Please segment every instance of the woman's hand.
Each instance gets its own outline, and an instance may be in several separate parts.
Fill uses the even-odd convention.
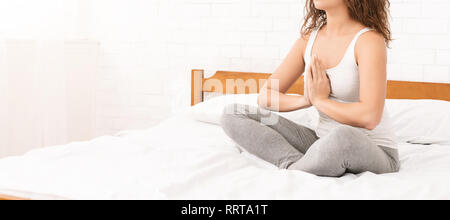
[[[311,107],[312,105],[312,103],[309,96],[309,89],[308,85],[307,80],[305,80],[304,87],[304,95],[303,97],[304,101],[308,107]],[[310,74],[312,70],[311,65],[308,65],[306,70],[305,73],[305,77],[307,77],[309,73],[310,76]]]
[[[331,93],[330,81],[324,68],[320,60],[319,60],[315,54],[312,58],[310,66],[306,72],[307,76],[307,92],[305,92],[305,97],[309,97],[308,98],[312,104],[312,105],[316,105],[320,101],[328,99]]]

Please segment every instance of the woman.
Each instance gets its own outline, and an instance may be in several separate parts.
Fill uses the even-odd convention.
[[[249,106],[236,105],[228,106],[222,118],[222,127],[233,140],[247,151],[283,169],[298,170],[307,172],[320,176],[339,177],[347,173],[357,174],[368,171],[378,174],[398,172],[400,167],[396,139],[391,129],[390,119],[385,107],[387,78],[386,74],[387,56],[386,48],[391,40],[388,17],[389,0],[306,0],[306,15],[302,31],[302,37],[298,39],[287,57],[262,90],[258,100],[260,108],[256,109]],[[312,130],[281,117],[276,123],[264,124],[263,119],[274,115],[269,110],[286,112],[311,107],[316,107],[321,115],[317,129]],[[305,72],[305,96],[293,96],[285,94],[292,84]]]

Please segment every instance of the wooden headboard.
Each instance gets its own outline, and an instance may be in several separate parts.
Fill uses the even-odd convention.
[[[204,101],[204,92],[210,92],[226,94],[246,94],[259,93],[260,89],[271,75],[267,73],[260,73],[240,72],[220,71],[216,72],[215,75],[209,78],[205,78],[204,70],[197,69],[191,71],[191,106],[195,105]],[[417,82],[395,81],[388,81],[387,92],[387,99],[429,99],[450,101],[450,83],[429,83]],[[294,94],[303,94],[304,83],[303,82],[303,76],[297,80],[287,93]]]

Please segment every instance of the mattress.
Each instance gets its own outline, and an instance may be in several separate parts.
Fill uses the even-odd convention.
[[[400,173],[379,175],[367,172],[359,175],[348,174],[340,178],[319,177],[299,171],[281,170],[245,152],[240,152],[238,147],[230,140],[218,126],[196,121],[187,114],[179,114],[150,129],[145,130],[121,132],[115,136],[103,136],[88,142],[81,142],[31,151],[23,156],[0,159],[0,194],[4,194],[35,199],[202,199],[238,200],[321,199],[450,199],[450,145],[416,145],[401,143],[399,147],[402,167]]]

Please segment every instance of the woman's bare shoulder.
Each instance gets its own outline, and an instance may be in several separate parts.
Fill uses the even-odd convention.
[[[311,33],[307,33],[309,34],[301,34],[300,38],[297,40],[300,41],[304,46],[305,44],[305,47],[308,42],[311,35]]]
[[[359,38],[356,44],[355,48],[355,52],[356,62],[359,64],[360,59],[373,59],[383,57],[387,56],[386,55],[387,47],[386,42],[383,36],[383,35],[378,32],[373,30],[365,33]]]
[[[310,36],[310,34],[302,34],[297,40],[295,44],[295,47],[304,53],[306,49]]]
[[[361,35],[356,44],[356,46],[357,50],[362,49],[364,49],[370,47],[386,47],[386,42],[382,34],[374,30],[370,31],[369,31]]]

